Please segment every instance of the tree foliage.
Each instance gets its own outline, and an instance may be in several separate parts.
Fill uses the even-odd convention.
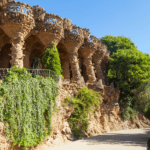
[[[150,114],[146,113],[150,110],[150,77],[146,82],[142,83],[137,89],[133,89],[131,92],[134,94],[133,99],[133,100],[137,101],[135,102],[135,106],[134,107],[139,110],[140,110],[145,114],[147,114],[147,117],[150,117]]]
[[[135,45],[131,40],[132,39],[122,36],[123,37],[119,36],[116,37],[114,36],[109,35],[102,38],[102,44],[107,45],[108,50],[111,51],[110,55],[111,55],[119,49],[127,49],[125,50],[130,49],[134,49],[138,50],[137,49]]]
[[[146,81],[150,76],[150,57],[137,50],[128,50],[124,49],[126,50],[119,50],[110,57],[109,62],[109,68],[108,75],[111,80],[115,80],[116,85],[118,86],[125,91],[126,90],[130,90],[130,88],[136,88],[142,83]]]
[[[53,79],[49,77],[45,78],[37,75],[33,78],[30,73],[29,74],[25,68],[19,69],[16,67],[12,67],[8,73],[0,86],[0,121],[4,121],[4,131],[8,139],[13,143],[13,148],[17,144],[22,148],[26,148],[35,146],[45,139],[46,135],[50,135],[52,131],[52,125],[51,127],[52,117],[52,112],[56,111],[56,97],[58,92],[58,88],[56,83]]]
[[[69,98],[69,97],[64,100],[63,105],[68,105],[68,104],[73,106],[74,110],[71,115],[69,119],[68,120],[69,125],[73,132],[76,137],[81,137],[83,135],[82,132],[87,131],[88,127],[88,123],[89,119],[87,119],[88,117],[88,115],[92,115],[97,109],[97,111],[100,110],[100,105],[102,101],[102,100],[101,96],[99,92],[96,92],[90,89],[89,91],[87,87],[83,87],[85,88],[80,88],[76,97]]]
[[[110,36],[106,36],[101,39],[103,44],[107,45],[109,51],[110,50],[111,52],[109,62],[106,67],[107,67],[108,71],[109,83],[114,82],[115,87],[119,87],[121,91],[119,99],[120,107],[121,105],[122,118],[125,119],[129,119],[130,117],[133,119],[137,113],[137,109],[134,106],[136,101],[132,99],[134,95],[131,91],[132,89],[136,89],[150,77],[150,56],[147,54],[145,54],[138,50],[134,43],[132,42],[130,38],[123,37],[119,36],[118,37],[112,36],[108,35]]]
[[[125,50],[117,50],[117,52],[112,54],[109,60],[109,68],[108,72],[109,82],[114,82],[115,86],[119,87],[121,91],[120,98],[120,103],[125,109],[125,107],[127,103],[130,104],[127,106],[133,108],[135,101],[132,101],[133,93],[131,93],[131,90],[137,88],[143,83],[150,77],[150,57],[147,55],[137,50],[133,49],[127,49],[129,50],[123,49]],[[128,96],[130,98],[127,98],[127,94]],[[130,100],[132,103],[129,102]]]
[[[59,54],[57,48],[54,44],[55,43],[51,43],[51,47],[46,49],[42,54],[43,55],[42,57],[42,61],[46,67],[45,68],[45,69],[49,69],[57,73],[58,75],[62,75],[62,70],[60,61]]]

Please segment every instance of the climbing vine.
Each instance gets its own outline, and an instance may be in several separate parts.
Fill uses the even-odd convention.
[[[29,74],[25,68],[19,69],[16,67],[12,67],[8,73],[0,86],[0,121],[4,121],[4,131],[10,142],[13,142],[13,148],[17,143],[20,148],[26,148],[35,146],[43,141],[47,135],[51,135],[52,129],[51,122],[52,124],[52,115],[56,110],[57,105],[56,104],[56,97],[59,90],[56,83],[53,79],[49,77],[45,78],[37,75],[33,78],[30,73]]]
[[[50,48],[46,48],[42,54],[42,62],[44,63],[45,67],[45,69],[49,69],[55,72],[59,75],[62,75],[62,70],[60,61],[59,54],[57,48],[54,43],[49,44],[52,46]]]
[[[86,87],[82,88],[80,88],[78,92],[77,96],[73,97],[68,97],[63,101],[62,105],[64,106],[68,105],[72,105],[74,109],[74,110],[71,115],[69,119],[68,120],[69,125],[75,136],[75,137],[79,137],[79,138],[83,136],[83,132],[87,131],[88,127],[88,123],[89,119],[88,120],[88,115],[90,115],[94,114],[96,110],[100,110],[100,105],[102,101],[102,100],[101,96],[99,92],[96,92],[90,89],[90,90]]]

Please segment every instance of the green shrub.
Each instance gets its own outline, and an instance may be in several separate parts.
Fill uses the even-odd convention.
[[[132,93],[134,94],[133,99],[135,102],[135,109],[140,110],[145,114],[147,114],[147,113],[150,109],[150,77],[147,81],[142,84],[136,89],[131,90]]]
[[[138,50],[137,49],[135,45],[131,40],[132,39],[122,36],[123,37],[119,36],[116,37],[114,36],[109,35],[104,37],[100,40],[102,40],[102,44],[107,45],[108,50],[111,51],[110,56],[115,52],[117,52],[117,50],[122,49],[122,50],[124,49],[128,50],[126,49],[134,49]]]
[[[4,131],[8,139],[13,143],[13,148],[17,144],[22,148],[26,148],[35,146],[45,139],[46,135],[50,135],[52,131],[52,125],[51,127],[52,117],[52,113],[56,111],[56,97],[58,92],[58,88],[56,83],[53,79],[49,77],[45,78],[37,75],[33,78],[30,73],[29,74],[25,68],[19,69],[16,67],[12,67],[8,73],[0,86],[0,120],[4,122]]]
[[[64,101],[63,104],[64,106],[68,105],[72,105],[74,109],[74,110],[71,115],[69,119],[68,118],[68,122],[69,124],[71,129],[76,137],[81,138],[79,137],[83,136],[82,131],[84,132],[87,131],[88,127],[88,121],[90,120],[86,118],[88,118],[88,114],[90,115],[94,114],[96,110],[100,110],[100,105],[102,101],[101,96],[99,92],[96,92],[92,90],[88,90],[88,88],[86,87],[82,88],[80,88],[78,92],[77,96],[71,98],[67,97]]]
[[[131,90],[136,89],[150,77],[150,57],[147,55],[137,50],[132,50],[127,49],[129,50],[119,50],[115,53],[113,53],[109,60],[109,68],[108,72],[109,82],[114,82],[115,87],[119,87],[120,91],[121,91],[119,99],[119,102],[121,107],[122,113],[122,117],[125,119],[132,115],[130,114],[134,114],[136,113],[131,113],[131,111],[134,112],[134,110],[130,110],[134,108],[135,102],[133,99],[134,94],[131,91]],[[131,101],[131,105],[126,108],[126,103],[127,105],[128,101]],[[128,100],[127,96],[131,97]],[[125,110],[127,109],[128,111]],[[127,115],[126,117],[124,116]],[[127,114],[128,112],[128,116]]]
[[[134,109],[135,101],[133,98],[134,94],[130,91],[137,88],[150,77],[150,57],[149,55],[145,53],[145,54],[138,50],[134,43],[132,42],[130,38],[123,37],[117,36],[117,37],[108,35],[110,36],[106,36],[101,39],[103,44],[107,46],[109,51],[111,51],[110,55],[109,62],[106,66],[107,70],[108,70],[109,84],[111,84],[111,82],[114,82],[114,86],[119,88],[121,92],[119,97],[119,101],[121,108],[123,120],[135,115],[136,114],[136,110]],[[127,106],[129,102],[130,100],[130,106]],[[150,110],[149,113],[147,112],[144,114],[150,114]]]
[[[42,61],[46,67],[45,68],[45,69],[49,69],[57,73],[58,75],[62,75],[62,70],[60,61],[59,54],[57,48],[54,44],[55,43],[51,43],[51,47],[46,49],[42,54],[43,55],[42,57]]]

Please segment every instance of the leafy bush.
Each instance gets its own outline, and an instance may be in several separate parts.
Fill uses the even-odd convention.
[[[150,77],[147,81],[140,85],[137,89],[133,89],[131,92],[134,94],[133,99],[135,102],[135,107],[134,105],[135,109],[139,110],[137,109],[141,110],[144,114],[147,114],[148,110],[150,110]],[[148,117],[150,117],[149,115]]]
[[[138,113],[136,109],[132,109],[132,102],[131,104],[132,100],[132,97],[129,95],[128,95],[122,100],[120,100],[120,104],[124,105],[123,106],[122,110],[121,108],[122,118],[124,120],[126,120],[132,118],[130,119],[134,120]]]
[[[42,57],[42,61],[46,67],[46,69],[49,69],[55,72],[59,75],[62,75],[62,70],[60,61],[59,54],[57,48],[54,44],[55,43],[51,43],[51,47],[46,49],[42,54],[43,55]]]
[[[102,40],[102,44],[107,45],[108,50],[111,51],[110,56],[115,52],[118,52],[116,51],[120,49],[122,50],[127,49],[125,50],[130,49],[138,50],[137,49],[135,45],[131,40],[132,39],[122,36],[123,37],[119,36],[116,37],[114,36],[109,35],[104,37],[100,40]]]
[[[130,91],[137,88],[150,77],[150,56],[146,53],[144,54],[141,52],[137,50],[137,48],[130,38],[123,37],[117,36],[119,37],[112,36],[108,35],[110,36],[106,36],[101,39],[103,44],[107,45],[109,51],[111,51],[109,62],[106,66],[108,70],[109,84],[114,81],[114,86],[119,88],[121,92],[120,94],[119,101],[121,108],[122,114],[122,118],[125,119],[134,118],[137,113],[137,111],[135,107],[134,106],[136,101],[134,100],[133,99],[134,94]],[[147,116],[149,111],[150,114],[150,110],[144,114],[146,115],[147,113]]]
[[[109,60],[109,68],[108,72],[109,82],[114,82],[115,87],[119,87],[121,91],[119,101],[120,103],[122,100],[121,106],[122,112],[126,114],[123,114],[121,115],[125,117],[123,118],[129,118],[124,116],[126,115],[131,117],[131,113],[130,113],[133,108],[135,104],[135,101],[133,101],[133,93],[131,93],[131,90],[138,88],[141,84],[145,82],[150,76],[150,57],[147,55],[137,50],[127,49],[129,50],[124,49],[126,50],[117,50],[117,52],[112,54]],[[132,109],[129,109],[128,107],[128,111],[124,111],[127,109],[125,107],[129,100],[130,101],[131,101],[131,105],[129,107]],[[127,97],[128,94],[131,98],[129,99]],[[127,115],[127,112],[129,112],[129,114]],[[134,113],[132,113],[132,114],[136,114]]]
[[[8,139],[13,143],[13,148],[17,144],[23,148],[26,148],[35,146],[43,140],[45,139],[46,135],[50,135],[52,131],[52,125],[51,127],[52,117],[52,113],[56,111],[56,97],[58,92],[58,88],[56,82],[52,78],[48,77],[44,79],[44,77],[38,75],[33,78],[30,73],[29,74],[25,68],[19,69],[16,67],[12,67],[8,73],[0,86],[0,120],[4,122],[4,131]]]
[[[137,50],[119,50],[115,53],[112,53],[114,54],[110,57],[108,75],[110,80],[115,80],[116,85],[120,88],[127,91],[131,89],[132,88],[136,88],[144,82],[150,77],[150,66],[149,68],[150,62],[150,57]]]
[[[101,96],[99,92],[96,92],[92,90],[88,90],[88,88],[86,87],[82,88],[80,88],[78,92],[77,96],[71,98],[67,97],[64,101],[63,104],[64,106],[69,104],[73,106],[74,110],[71,115],[69,119],[68,120],[69,125],[73,132],[76,137],[81,137],[83,135],[82,132],[87,131],[88,127],[88,123],[89,119],[87,119],[88,115],[91,115],[96,112],[95,111],[100,109],[100,105],[102,101]]]

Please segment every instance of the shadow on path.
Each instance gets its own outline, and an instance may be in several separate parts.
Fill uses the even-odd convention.
[[[100,135],[84,139],[82,139],[83,143],[85,139],[85,141],[89,144],[87,145],[96,145],[94,144],[98,145],[102,143],[105,144],[113,144],[111,145],[117,144],[130,145],[128,144],[135,146],[140,146],[145,147],[145,143],[147,143],[147,142],[150,137],[150,128],[146,128],[148,129],[131,129],[132,132],[130,134],[130,130],[126,130],[116,131]],[[142,132],[140,131],[143,130]],[[122,133],[119,133],[120,132]]]

